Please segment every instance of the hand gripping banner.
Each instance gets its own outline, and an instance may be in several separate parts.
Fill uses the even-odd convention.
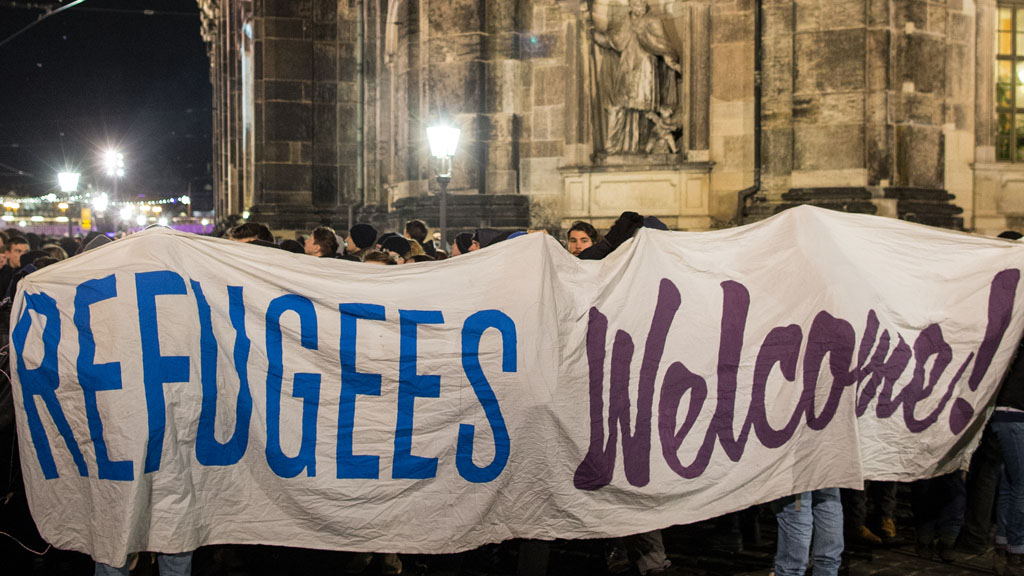
[[[11,365],[23,470],[33,517],[48,542],[117,565],[131,551],[179,552],[214,543],[255,543],[339,550],[448,553],[513,538],[613,537],[706,519],[800,491],[826,487],[861,487],[864,480],[914,480],[966,467],[1024,327],[1019,299],[1024,246],[885,219],[800,207],[752,226],[704,233],[670,233],[645,229],[602,262],[578,261],[547,236],[533,234],[446,261],[387,267],[311,257],[161,229],[142,232],[31,274],[22,281],[12,314]]]

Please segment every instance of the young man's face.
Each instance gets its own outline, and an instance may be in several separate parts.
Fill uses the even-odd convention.
[[[577,256],[584,250],[592,246],[593,244],[592,240],[586,232],[579,230],[574,230],[569,233],[568,238],[568,250],[572,255]]]
[[[27,252],[29,248],[27,244],[18,243],[16,244],[11,244],[7,253],[8,257],[8,263],[14,268],[20,267],[20,259],[23,254]]]
[[[312,234],[306,238],[304,246],[304,250],[307,255],[320,256],[320,248],[315,242]]]

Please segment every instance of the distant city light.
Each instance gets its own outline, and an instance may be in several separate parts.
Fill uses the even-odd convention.
[[[39,215],[35,215],[29,219],[33,222],[40,222],[45,221],[43,217]]]
[[[189,205],[191,201],[190,196],[186,195],[180,198],[180,200],[183,204],[188,205]]]
[[[58,181],[62,192],[73,192],[77,190],[80,177],[80,173],[70,172],[62,172],[58,174]]]
[[[147,217],[141,214],[136,217],[136,221],[137,225],[141,226],[145,225],[147,221]]]
[[[120,218],[125,221],[129,221],[133,218],[134,214],[134,209],[130,206],[124,206],[120,211]]]
[[[159,206],[154,206],[151,210],[155,213],[161,213],[163,209]]]
[[[58,208],[62,210],[66,210],[69,208],[69,204],[66,202],[61,202],[58,204]]]
[[[3,203],[3,207],[7,209],[16,210],[20,208],[20,204],[18,202],[12,201],[6,201]]]
[[[55,202],[57,198],[56,194],[52,193],[51,193],[46,196],[46,200],[50,202]]]
[[[70,220],[67,216],[59,216],[55,218],[57,222],[66,223]]]
[[[27,226],[27,222],[24,220],[22,220],[18,222],[18,225],[21,227],[25,227]]]
[[[166,218],[162,217],[158,219],[157,223],[161,226],[166,226],[168,225],[168,221]]]
[[[1,220],[9,222],[14,220],[14,216],[10,214],[5,214],[0,218]]]
[[[205,218],[204,217],[201,221],[201,225],[204,226],[210,225],[209,224],[209,220]]]
[[[104,212],[107,208],[109,204],[109,198],[106,193],[104,193],[92,198],[92,204],[96,212],[100,213]]]

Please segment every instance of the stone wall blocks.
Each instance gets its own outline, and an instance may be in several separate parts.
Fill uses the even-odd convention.
[[[272,39],[277,38],[300,39],[305,38],[306,28],[302,19],[294,18],[265,18],[256,20],[261,24],[264,31],[261,36],[257,30],[257,37]]]
[[[828,92],[864,89],[864,75],[866,44],[863,30],[845,30],[796,34],[795,47],[797,58],[794,68],[794,92]]]
[[[806,171],[855,169],[864,167],[864,125],[832,126],[804,125],[794,127],[794,170]],[[828,154],[823,154],[822,150],[828,150]]]
[[[928,3],[927,6],[928,21],[926,30],[934,34],[945,35],[947,31],[947,7],[943,4],[938,4]]]
[[[821,9],[819,2],[799,2],[795,4],[796,17],[795,26],[797,31],[815,31],[819,30]]]
[[[339,0],[312,0],[312,4],[311,17],[314,22],[329,22],[333,23],[337,20]]]
[[[312,78],[312,60],[311,55],[312,49],[310,41],[300,40],[278,39],[268,39],[263,41],[263,77],[267,79],[302,80],[308,80]]]
[[[263,15],[270,16],[300,18],[308,17],[311,13],[312,6],[311,5],[312,0],[263,0]]]
[[[964,44],[969,44],[973,38],[974,24],[974,18],[962,13],[950,13],[950,28],[949,37],[952,42]]]
[[[861,123],[865,115],[865,97],[863,92],[857,92],[794,96],[793,102],[793,124],[838,125],[851,125]]]
[[[264,80],[266,81],[256,84],[262,87],[264,99],[268,101],[276,100],[295,101],[300,101],[303,97],[302,83],[293,81],[284,81]]]
[[[316,41],[335,41],[338,37],[338,31],[336,23],[322,23],[318,22],[313,24],[313,31],[312,38]]]
[[[311,128],[312,114],[311,105],[302,103],[271,101],[264,104],[267,121],[264,127],[265,140],[290,141],[310,140],[312,134]]]
[[[312,172],[310,164],[268,164],[263,165],[263,182],[265,192],[276,191],[309,191],[312,183]]]
[[[338,76],[338,57],[337,50],[334,44],[319,42],[313,43],[313,76],[315,81],[336,81]]]
[[[725,14],[717,16],[712,19],[712,29],[711,42],[714,44],[722,43],[741,42],[746,41],[752,37],[753,33],[753,18],[750,13],[742,12]]]
[[[820,29],[838,29],[854,27],[863,27],[865,23],[865,11],[864,0],[857,1],[847,0],[820,0],[820,15]]]
[[[917,92],[934,93],[943,93],[946,83],[946,47],[944,38],[918,34],[906,36],[903,67],[906,72],[904,80],[913,82]]]
[[[428,20],[430,24],[430,33],[432,37],[463,33],[467,31],[482,31],[483,15],[482,7],[479,0],[449,0],[439,1],[429,1],[427,13]]]

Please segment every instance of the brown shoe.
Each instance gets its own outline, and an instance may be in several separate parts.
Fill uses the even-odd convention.
[[[856,539],[862,542],[872,544],[882,544],[882,539],[871,531],[866,525],[861,525],[856,528],[855,535]]]
[[[880,529],[880,535],[882,540],[887,541],[891,541],[897,539],[897,534],[894,519],[890,517],[881,518]]]

